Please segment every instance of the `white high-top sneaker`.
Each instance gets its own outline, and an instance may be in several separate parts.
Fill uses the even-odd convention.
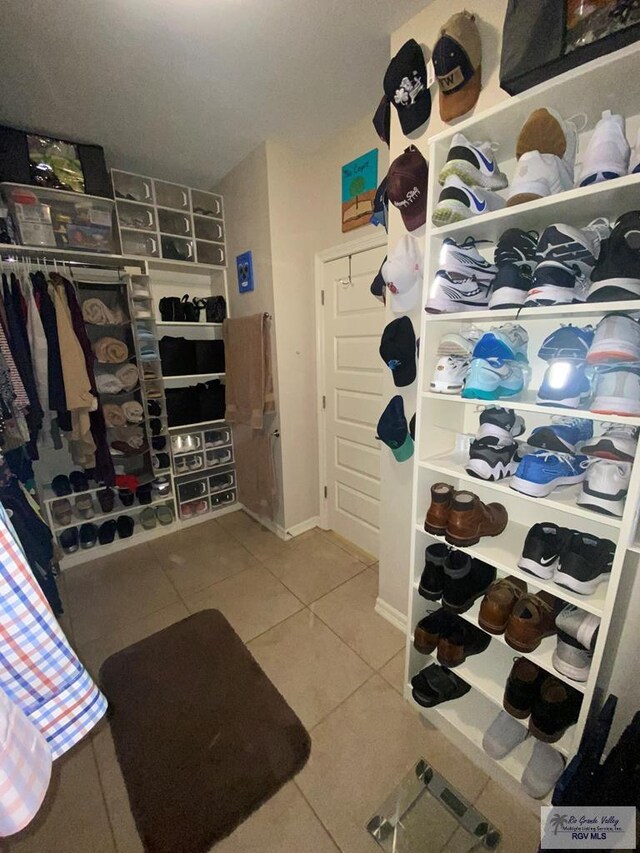
[[[624,118],[620,115],[613,115],[609,110],[602,112],[602,119],[597,123],[585,152],[579,182],[579,186],[585,186],[626,175],[629,167],[630,148],[625,135],[625,125]]]

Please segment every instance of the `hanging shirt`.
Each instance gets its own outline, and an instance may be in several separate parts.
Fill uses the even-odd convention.
[[[107,702],[69,645],[30,570],[24,555],[13,534],[4,509],[0,506],[0,688],[16,704],[43,735],[51,750],[54,759],[62,755],[90,731],[106,712]]]

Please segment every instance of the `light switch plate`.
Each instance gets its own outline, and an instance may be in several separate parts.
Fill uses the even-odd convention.
[[[254,290],[254,281],[252,259],[252,252],[248,251],[241,254],[236,257],[236,263],[238,279],[238,289],[240,293],[250,292]]]

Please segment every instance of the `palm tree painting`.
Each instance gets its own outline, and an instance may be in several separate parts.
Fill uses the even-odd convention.
[[[361,226],[367,224],[370,220],[373,209],[377,185],[377,171],[378,149],[376,148],[342,167],[342,231],[345,232]]]

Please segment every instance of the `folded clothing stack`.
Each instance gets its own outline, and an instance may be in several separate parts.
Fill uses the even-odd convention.
[[[107,336],[100,339],[93,344],[93,348],[97,361],[101,363],[121,363],[127,360],[129,353],[127,345],[122,341],[116,338]]]
[[[224,342],[220,340],[190,340],[183,338],[164,336],[159,343],[161,363],[164,376],[188,375],[225,372]]]
[[[167,416],[169,426],[175,426],[223,419],[225,415],[225,386],[217,379],[212,381],[184,388],[170,389],[165,389]]]

